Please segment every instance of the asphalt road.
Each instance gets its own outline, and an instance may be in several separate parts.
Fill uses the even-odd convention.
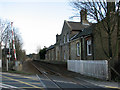
[[[12,89],[10,90],[15,89],[21,89],[19,90],[24,89],[36,89],[34,90],[38,89],[42,89],[43,87],[39,80],[35,78],[35,79],[32,77],[20,75],[15,74],[3,73],[2,74],[2,82],[0,82],[1,85],[0,86],[1,87],[4,89],[2,90],[7,89]]]
[[[0,73],[0,78],[1,76],[2,80],[0,80],[0,88],[2,88],[2,90],[5,90],[9,89],[14,90],[12,89],[17,90],[27,90],[25,89],[30,90],[35,90],[39,89],[38,90],[42,89],[43,90],[47,90],[51,89],[51,90],[55,89],[60,90],[72,90],[70,89],[75,90],[73,89],[82,90],[114,90],[110,88],[103,88],[87,82],[86,81],[75,78],[65,77],[63,76],[51,75],[46,72],[48,77],[44,77],[46,76],[43,74],[41,74],[36,70],[35,69],[30,63],[23,65],[27,67],[28,68],[24,68],[25,70],[25,72],[29,72],[33,73],[32,75],[28,75],[26,76],[21,74],[5,73],[6,72]]]
[[[32,77],[30,76],[25,76],[14,74],[6,73],[2,73],[2,80],[1,84],[2,82],[1,87],[4,88],[9,88],[13,89],[11,88],[22,89],[34,89],[32,88],[36,89],[34,88],[38,89],[42,89],[45,88],[43,89],[50,88],[61,88],[59,87],[66,88],[84,88],[84,86],[76,84],[77,83],[72,82],[68,79],[64,78],[60,78],[59,76],[55,76],[51,75],[50,78],[54,80],[52,81],[48,78],[47,78],[42,75],[37,75]]]
[[[9,89],[14,90],[12,89],[19,90],[17,89],[22,90],[22,89],[25,90],[27,89],[32,90],[30,89],[35,90],[46,90],[50,89],[52,90],[57,88],[57,90],[69,90],[71,89],[74,90],[72,89],[83,90],[81,89],[86,90],[83,88],[87,88],[87,90],[101,90],[101,89],[103,90],[105,89],[91,84],[89,84],[83,81],[80,81],[81,84],[76,83],[76,81],[71,81],[70,79],[62,77],[50,75],[48,79],[47,77],[46,79],[46,77],[42,75],[26,76],[14,74],[6,73],[2,73],[2,82],[0,82],[0,87],[4,89],[1,90],[5,90]],[[52,82],[49,78],[50,78],[55,82]],[[106,90],[110,90],[112,89],[108,89]]]

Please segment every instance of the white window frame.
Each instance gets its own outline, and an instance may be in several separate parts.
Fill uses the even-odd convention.
[[[91,39],[88,39],[87,42],[87,55],[90,56],[92,55],[92,43]],[[91,47],[91,53],[89,53],[90,51],[89,44]]]
[[[67,42],[69,42],[69,34],[67,34]]]
[[[60,45],[62,45],[62,40],[60,38]]]
[[[64,34],[64,44],[66,42],[66,38]]]
[[[64,60],[66,60],[66,52],[64,50]]]
[[[76,44],[77,48],[77,56],[80,56],[80,42],[77,42],[77,46]]]

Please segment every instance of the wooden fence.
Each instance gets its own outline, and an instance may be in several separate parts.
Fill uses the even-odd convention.
[[[71,71],[85,75],[90,76],[97,78],[105,79],[108,80],[109,79],[108,68],[108,61],[106,60],[95,60],[97,61],[93,60],[67,60],[67,67],[69,71]]]

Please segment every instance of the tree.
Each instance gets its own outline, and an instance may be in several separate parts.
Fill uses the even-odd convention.
[[[45,56],[47,48],[45,46],[42,50],[41,48],[39,52],[40,59],[43,59],[44,61],[45,57]]]
[[[15,33],[14,35],[15,37],[14,36],[15,40],[16,52],[17,60],[23,62],[26,58],[25,57],[26,55],[25,50],[22,50],[22,44],[23,46],[22,39],[18,30],[17,28],[15,31],[14,29]]]
[[[2,54],[2,49],[1,49],[3,45],[2,44],[4,43],[4,51],[6,51],[7,45],[10,44],[10,41],[12,37],[12,34],[11,34],[13,32],[11,31],[10,22],[6,20],[7,21],[0,19],[0,35],[1,37],[0,36],[1,40],[0,40],[0,57],[2,59],[2,65],[3,65],[3,67],[2,68],[4,68],[4,66],[6,66],[6,60],[8,60],[6,58],[5,52],[3,52],[3,54]],[[2,45],[2,46],[1,46]],[[3,58],[2,58],[3,57]]]
[[[1,39],[0,43],[4,44],[4,49],[9,48],[13,49],[9,51],[13,52],[12,53],[12,56],[10,61],[13,61],[14,62],[13,65],[10,66],[13,66],[15,62],[14,54],[13,41],[12,31],[11,26],[11,22],[9,21],[0,20],[1,21],[0,26],[1,30],[0,28],[1,35]],[[22,39],[20,35],[19,30],[17,28],[13,27],[14,40],[16,53],[17,58],[17,62],[18,61],[24,62],[23,61],[25,58],[26,54],[24,50],[22,50]],[[4,62],[2,63],[6,63],[4,61],[7,60],[6,58],[6,54],[4,52],[3,55],[4,53],[4,59],[6,59],[2,61]]]
[[[6,44],[4,46],[6,49],[7,43],[10,41],[8,40],[12,40],[12,33],[10,23],[9,21],[5,21],[0,19],[0,25],[1,39],[1,43],[2,43]]]

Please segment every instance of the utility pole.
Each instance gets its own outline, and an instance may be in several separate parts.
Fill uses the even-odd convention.
[[[119,0],[118,5],[117,15],[118,17],[118,62],[120,62],[120,0]]]
[[[9,39],[9,65],[10,67],[10,63],[11,53],[11,46],[10,48],[11,41]]]

